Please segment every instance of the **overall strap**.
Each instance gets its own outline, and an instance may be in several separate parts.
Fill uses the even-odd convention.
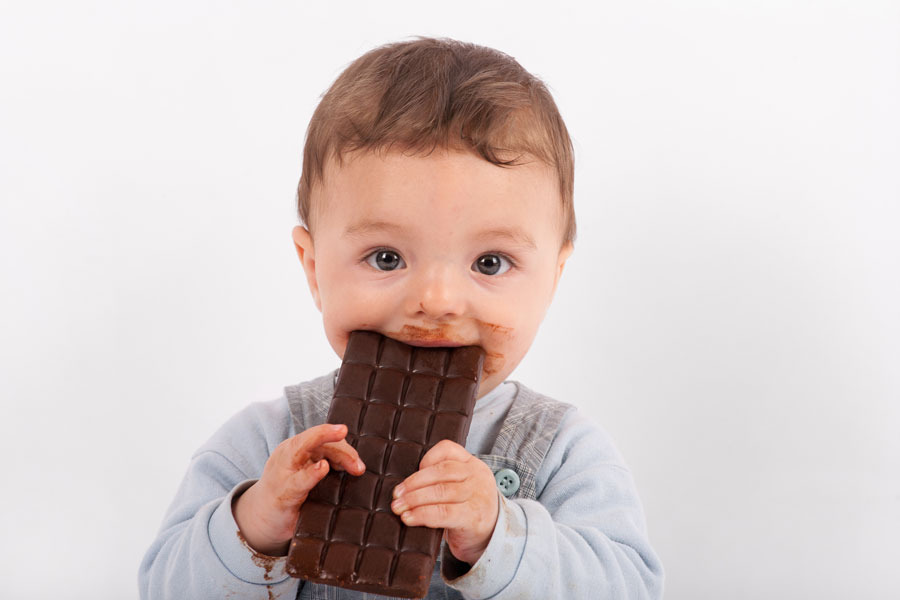
[[[299,433],[311,427],[325,423],[334,391],[335,378],[337,370],[312,380],[284,388],[285,394],[288,400],[290,413],[295,428],[295,432]]]
[[[519,477],[519,488],[510,498],[535,499],[540,490],[536,490],[536,475],[566,413],[574,408],[572,405],[557,401],[535,392],[518,382],[514,382],[518,390],[490,453],[477,456],[483,461],[496,473],[502,469],[512,469]]]

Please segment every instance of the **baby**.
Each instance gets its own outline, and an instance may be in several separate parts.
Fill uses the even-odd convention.
[[[466,447],[445,440],[426,452],[416,472],[394,488],[391,508],[407,525],[445,528],[444,539],[427,598],[659,598],[662,593],[662,567],[647,539],[642,509],[630,473],[605,432],[570,405],[547,398],[507,378],[524,357],[551,302],[575,237],[572,144],[548,89],[509,56],[487,48],[444,39],[422,39],[375,48],[352,63],[325,94],[309,124],[298,196],[301,225],[293,230],[293,240],[331,347],[342,358],[351,330],[372,330],[415,346],[482,346],[487,357]],[[284,575],[285,558],[301,506],[310,490],[333,468],[358,476],[367,469],[346,439],[347,427],[323,424],[336,373],[286,388],[282,399],[252,405],[231,419],[197,453],[139,571],[142,598],[365,598],[365,594],[297,580]]]

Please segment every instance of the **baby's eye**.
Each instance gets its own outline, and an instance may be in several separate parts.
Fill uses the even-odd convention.
[[[504,256],[497,254],[486,254],[479,257],[472,265],[472,269],[486,275],[496,275],[504,273],[512,267],[511,262]]]
[[[383,271],[391,271],[396,269],[406,267],[405,263],[398,253],[392,250],[380,249],[367,256],[365,260],[371,266],[376,269]]]

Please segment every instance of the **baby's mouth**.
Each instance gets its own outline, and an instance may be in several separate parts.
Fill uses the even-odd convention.
[[[484,348],[486,352],[486,358],[484,366],[484,377],[490,376],[499,371],[505,363],[504,353],[488,351],[481,343],[463,340],[459,335],[451,331],[451,325],[441,325],[435,328],[431,328],[413,325],[405,325],[398,331],[383,331],[383,335],[413,346],[426,347],[454,347],[475,345]],[[505,334],[512,331],[508,328],[497,325],[492,325],[495,331],[498,330]]]
[[[398,340],[413,346],[426,347],[457,347],[471,344],[461,339],[451,331],[450,325],[444,325],[433,328],[429,328],[412,325],[404,325],[399,332],[384,332],[387,336]]]

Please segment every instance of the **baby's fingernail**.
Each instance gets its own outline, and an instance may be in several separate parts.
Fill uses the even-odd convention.
[[[403,484],[399,484],[394,488],[393,493],[394,498],[398,498],[403,495],[405,491],[405,487]]]
[[[332,430],[336,432],[341,431],[343,425],[337,424],[339,425],[334,425],[332,426]]]
[[[357,460],[357,467],[359,470],[363,470],[365,469],[365,465],[364,464],[361,460]]]
[[[395,500],[391,506],[392,509],[395,513],[400,514],[408,510],[408,506],[401,500]]]

